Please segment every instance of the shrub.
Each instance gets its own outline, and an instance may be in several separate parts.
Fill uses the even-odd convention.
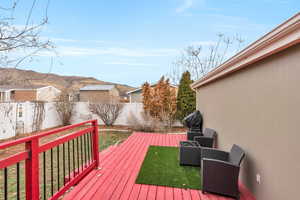
[[[130,113],[128,118],[127,121],[127,122],[131,129],[135,131],[150,132],[161,132],[165,130],[165,128],[163,124],[160,120],[153,118],[151,115],[144,112],[141,113],[141,118],[139,118],[132,113]]]
[[[62,91],[60,95],[57,98],[57,100],[54,105],[56,110],[58,114],[60,119],[61,119],[63,125],[70,125],[71,123],[71,119],[73,115],[75,112],[75,103],[69,99],[69,93]]]
[[[94,103],[89,105],[89,108],[91,112],[95,114],[103,121],[105,125],[109,126],[113,125],[118,117],[122,111],[123,107],[123,104],[111,102],[109,103]]]

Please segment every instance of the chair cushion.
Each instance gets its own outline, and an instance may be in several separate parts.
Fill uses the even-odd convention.
[[[198,132],[188,131],[187,134],[187,140],[194,140],[194,137],[197,136],[202,136],[204,135],[200,132]]]
[[[234,144],[231,149],[229,156],[229,162],[230,162],[235,165],[238,166],[239,166],[243,159],[245,155],[245,153],[242,148],[241,148],[237,145]]]

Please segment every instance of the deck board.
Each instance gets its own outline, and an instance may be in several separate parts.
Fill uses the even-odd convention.
[[[103,174],[103,178],[98,181],[91,189],[82,199],[98,199],[98,197],[94,195],[99,194],[104,191],[105,191],[105,189],[111,186],[111,183],[116,175],[121,171],[123,165],[127,162],[131,155],[133,158],[133,156],[130,152],[137,149],[138,148],[133,148],[135,143],[137,143],[143,137],[136,137],[138,138],[134,138],[132,142],[127,146],[123,146],[121,147],[122,149],[118,151],[117,152],[114,156],[114,158],[111,163],[107,164],[104,161],[103,165],[103,169],[101,170]],[[101,193],[101,195],[103,195],[103,193]]]
[[[215,200],[229,200],[229,198],[211,194],[203,194],[197,190],[184,189],[150,185],[138,184],[134,184],[142,163],[146,154],[147,150],[150,145],[170,146],[178,146],[180,140],[185,140],[186,135],[176,134],[164,134],[142,133],[134,133],[124,142],[117,147],[113,147],[104,152],[100,152],[100,170],[94,170],[81,181],[74,189],[67,193],[63,199],[68,200],[92,200],[96,199],[107,200],[138,200]],[[241,196],[240,200],[253,200],[255,199],[243,185],[240,185]]]

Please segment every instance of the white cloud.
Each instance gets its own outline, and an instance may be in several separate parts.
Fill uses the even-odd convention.
[[[74,39],[68,38],[52,37],[42,37],[42,39],[47,40],[48,40],[59,43],[93,43],[91,44],[95,43],[99,44],[108,43],[107,41],[99,40],[88,40]]]
[[[175,9],[175,12],[178,13],[182,14],[186,16],[192,16],[192,14],[190,13],[185,12],[193,7],[197,7],[195,6],[208,9],[210,10],[215,8],[208,8],[205,4],[205,0],[180,0],[181,4]]]
[[[79,40],[64,38],[49,38],[51,41],[56,42],[68,42],[73,43],[74,42],[78,42]]]
[[[147,63],[140,63],[134,62],[130,62],[116,61],[116,62],[114,61],[112,62],[106,62],[103,64],[110,65],[120,65],[135,66],[155,66],[155,65]]]
[[[195,0],[183,0],[182,4],[178,7],[177,7],[175,11],[178,13],[181,13],[185,11],[193,6],[195,2]]]
[[[57,54],[60,56],[91,56],[108,55],[112,56],[133,57],[150,57],[171,56],[176,55],[178,54],[178,50],[174,49],[138,49],[129,48],[113,47],[106,47],[108,48],[102,47],[92,47],[88,48],[72,46],[58,46],[56,50]],[[40,57],[41,56],[52,56],[55,54],[52,52],[39,52]]]
[[[288,0],[279,0],[277,1],[276,2],[276,3],[281,4],[288,4],[291,2]],[[263,0],[263,2],[270,3],[274,3],[274,1],[272,0]]]
[[[91,42],[100,44],[109,43],[108,41],[98,40],[89,40],[86,42]]]

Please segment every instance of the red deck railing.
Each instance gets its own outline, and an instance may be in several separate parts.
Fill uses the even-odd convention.
[[[0,194],[0,199],[12,199],[9,195],[14,194],[13,199],[20,199],[24,198],[27,200],[50,199],[52,200],[57,199],[61,196],[74,185],[78,183],[81,179],[91,171],[99,166],[98,145],[98,127],[97,120],[91,120],[77,124],[63,127],[45,132],[40,134],[11,141],[0,144],[0,150],[6,149],[21,144],[25,144],[24,151],[11,155],[4,159],[0,160],[0,169],[4,171],[2,179],[3,183]],[[70,133],[57,138],[50,142],[40,145],[40,139],[44,138],[51,135],[60,133],[64,131],[70,130],[81,126],[85,126],[81,129]],[[13,173],[10,173],[10,167],[14,167]],[[25,167],[20,167],[23,161]],[[8,178],[12,174],[12,179]],[[25,185],[23,187],[22,180]],[[25,193],[22,197],[22,192]],[[23,169],[24,173],[21,172]]]

